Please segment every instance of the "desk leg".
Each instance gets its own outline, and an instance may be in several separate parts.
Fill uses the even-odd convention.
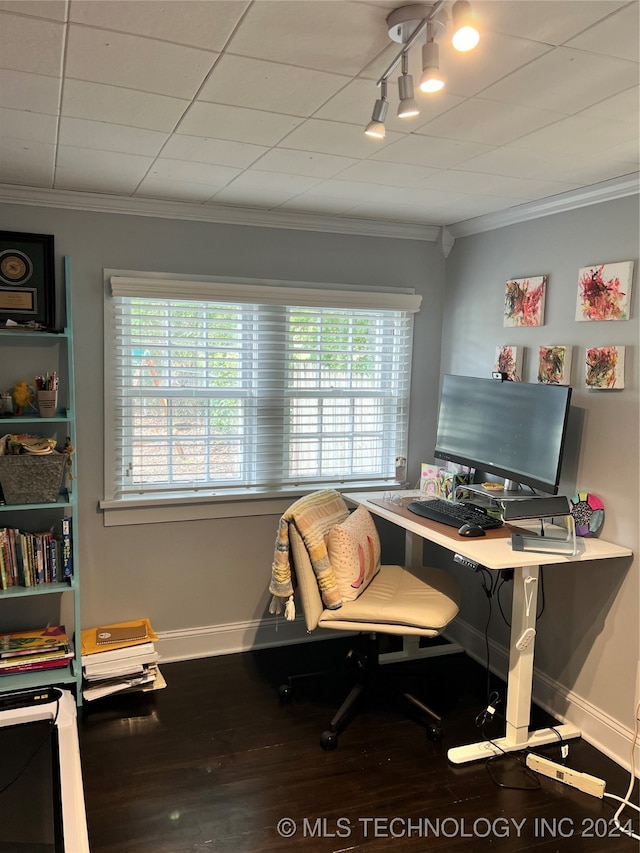
[[[381,654],[379,660],[381,664],[412,660],[427,657],[434,657],[463,652],[463,647],[454,642],[441,643],[437,645],[428,647],[420,647],[420,636],[406,635],[403,639],[403,646],[402,651]],[[405,546],[405,566],[412,568],[423,566],[423,551],[424,539],[416,534],[406,531]]]
[[[529,728],[531,707],[539,567],[515,568],[512,606],[510,648],[506,709],[506,732],[505,737],[450,749],[447,756],[454,763],[463,763],[559,741],[558,734],[564,739],[579,737],[581,732],[572,725],[562,725],[530,732]]]

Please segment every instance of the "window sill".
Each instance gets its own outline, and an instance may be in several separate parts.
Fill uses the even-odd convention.
[[[280,515],[298,498],[322,486],[310,487],[297,487],[268,490],[244,490],[236,492],[178,493],[154,497],[139,495],[113,500],[101,500],[98,507],[103,513],[104,527],[215,519],[269,515]],[[326,484],[325,488],[335,488],[339,491],[360,491],[402,488],[401,484],[388,482],[372,483],[351,482],[347,484]]]

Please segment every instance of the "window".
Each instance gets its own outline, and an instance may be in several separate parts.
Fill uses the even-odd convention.
[[[406,446],[413,311],[420,298],[401,293],[369,293],[195,281],[182,282],[113,276],[107,304],[106,371],[107,499],[122,500],[133,497],[259,491],[343,483],[382,483],[395,480],[395,458],[406,455]],[[399,301],[401,308],[386,306]]]

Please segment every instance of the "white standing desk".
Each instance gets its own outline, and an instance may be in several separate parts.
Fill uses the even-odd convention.
[[[423,539],[476,562],[490,570],[514,568],[514,575],[506,713],[506,733],[504,737],[454,748],[448,751],[448,759],[457,764],[556,742],[559,734],[563,739],[579,737],[581,732],[572,725],[562,725],[533,731],[529,730],[532,691],[538,582],[540,565],[558,565],[632,556],[631,550],[596,538],[581,538],[578,543],[579,553],[575,556],[547,553],[512,551],[509,525],[488,532],[485,537],[469,538],[461,537],[455,528],[425,519],[410,512],[401,503],[382,500],[385,492],[343,493],[345,501],[365,506],[371,513],[403,528],[406,533],[405,563],[411,566],[422,566]],[[518,641],[528,629],[533,629],[532,638],[526,648],[517,649]],[[402,498],[403,492],[392,492],[398,498]],[[526,526],[518,522],[518,529]]]

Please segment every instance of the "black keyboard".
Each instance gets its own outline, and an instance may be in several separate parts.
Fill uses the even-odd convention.
[[[413,513],[420,516],[452,527],[459,528],[464,524],[476,524],[486,530],[497,528],[503,525],[502,521],[487,514],[482,508],[469,504],[439,499],[433,499],[422,502],[416,501],[408,503],[406,508]]]

